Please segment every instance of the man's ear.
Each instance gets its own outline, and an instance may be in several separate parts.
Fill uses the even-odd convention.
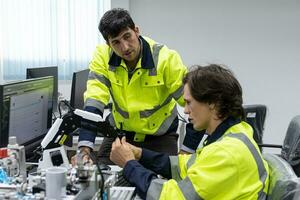
[[[209,108],[210,110],[214,110],[215,108],[215,104],[211,104],[213,103],[209,104]]]
[[[137,26],[135,26],[134,31],[138,37],[140,34],[139,27]]]

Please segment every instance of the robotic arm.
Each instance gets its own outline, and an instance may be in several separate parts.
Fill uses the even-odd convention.
[[[39,162],[38,169],[46,169],[53,166],[63,166],[68,168],[69,164],[66,153],[62,145],[72,146],[72,134],[76,129],[81,128],[95,132],[99,136],[115,138],[115,137],[122,136],[122,131],[110,125],[110,123],[102,118],[101,116],[96,114],[78,109],[71,109],[61,117],[56,119],[56,120],[44,138],[41,143],[42,152],[42,156]]]
[[[72,134],[76,129],[81,128],[92,131],[97,133],[98,136],[108,137],[112,137],[114,138],[118,136],[122,136],[122,132],[110,125],[108,121],[106,121],[99,115],[89,112],[78,109],[74,109],[76,110],[71,110],[62,117],[56,119],[56,120],[41,143],[41,147],[44,149],[47,149],[60,146],[61,145],[72,146]]]

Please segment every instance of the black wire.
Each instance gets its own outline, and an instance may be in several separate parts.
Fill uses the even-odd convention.
[[[103,199],[102,197],[104,190],[104,177],[100,167],[98,161],[97,157],[93,151],[90,153],[90,157],[94,163],[95,163],[101,177],[101,182],[100,180],[99,185],[100,191],[101,199]],[[72,113],[75,109],[71,106],[67,100],[64,100],[60,101],[58,105],[58,109],[60,117],[61,118],[62,118],[62,114],[61,109],[62,104],[64,104],[68,107],[69,111],[72,111]]]
[[[104,185],[104,177],[101,169],[99,165],[99,163],[97,157],[93,151],[92,152],[91,150],[90,157],[94,163],[95,163],[101,177],[101,181],[100,179],[99,184],[101,199],[103,199]]]
[[[42,148],[43,147],[39,146],[34,150],[33,151],[32,155],[34,156],[30,156],[27,160],[27,157],[26,160],[27,162],[31,161],[35,162],[34,161],[39,159],[40,158],[41,158],[43,153],[42,152]],[[28,154],[31,155],[31,154],[32,153]]]
[[[73,111],[75,109],[69,104],[70,103],[66,100],[61,101],[67,106],[69,110]]]
[[[62,117],[61,108],[62,101],[59,101],[58,105],[59,117],[61,118]]]
[[[178,114],[179,118],[178,119],[183,122],[186,123],[190,123],[181,115],[180,115],[179,111]]]
[[[57,118],[57,117],[53,111],[52,113],[52,119],[54,122]]]
[[[60,118],[62,118],[62,113],[61,108],[63,104],[67,106],[69,111],[74,111],[75,109],[71,106],[67,100],[61,100],[63,101],[59,101],[58,105],[58,109]]]

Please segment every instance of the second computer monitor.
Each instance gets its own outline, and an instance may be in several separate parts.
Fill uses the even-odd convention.
[[[27,68],[26,77],[27,79],[44,77],[47,76],[53,76],[54,78],[54,83],[53,100],[53,110],[55,111],[57,110],[58,92],[58,67],[56,66],[48,66],[44,67],[39,67],[31,68]]]
[[[45,77],[41,78],[33,79],[23,81],[19,81],[2,84],[0,86],[0,147],[5,147],[8,143],[8,138],[11,136],[16,136],[18,143],[25,146],[26,154],[30,154],[34,150],[36,145],[39,145],[41,140],[45,135],[52,124],[53,94],[53,77]]]
[[[73,73],[72,84],[71,89],[71,93],[70,104],[73,108],[82,109],[83,109],[84,105],[84,99],[83,95],[86,90],[86,86],[88,78],[89,73],[89,69],[85,69],[85,70],[78,71]]]

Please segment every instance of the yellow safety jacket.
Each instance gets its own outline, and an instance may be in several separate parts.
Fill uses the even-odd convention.
[[[245,122],[241,122],[229,128],[219,140],[204,147],[197,150],[195,154],[189,155],[170,156],[172,176],[172,180],[154,179],[151,183],[147,193],[147,199],[167,199],[171,200],[178,199],[209,199],[220,200],[243,199],[266,199],[266,195],[268,190],[269,180],[269,171],[267,162],[263,160],[259,149],[252,136],[253,132],[249,124]]]
[[[182,96],[183,92],[182,78],[186,74],[187,69],[183,64],[181,59],[178,53],[146,37],[140,37],[140,42],[142,46],[142,55],[130,80],[128,76],[128,69],[123,59],[116,55],[109,46],[105,44],[97,46],[94,56],[89,66],[90,70],[89,78],[87,84],[87,90],[84,95],[85,101],[85,106],[94,106],[103,112],[104,106],[108,103],[111,96],[113,104],[112,110],[113,118],[113,122],[118,129],[122,128],[123,130],[136,132],[134,141],[143,141],[146,135],[162,135],[166,132],[177,115],[176,100],[180,105],[184,105],[184,101]]]

